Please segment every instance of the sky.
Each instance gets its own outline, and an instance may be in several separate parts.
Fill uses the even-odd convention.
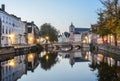
[[[0,5],[3,4],[5,4],[6,13],[7,11],[9,14],[13,14],[19,17],[24,21],[29,21],[27,22],[33,21],[39,28],[42,24],[46,23],[49,23],[61,32],[69,31],[69,27],[71,23],[72,22],[76,27],[89,28],[90,28],[91,24],[95,24],[97,21],[97,10],[101,8],[102,6],[99,0],[0,0]]]

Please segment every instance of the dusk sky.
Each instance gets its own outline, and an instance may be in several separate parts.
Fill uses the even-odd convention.
[[[70,29],[68,28],[72,21],[76,27],[85,27],[89,28],[91,24],[95,24],[97,20],[97,15],[96,13],[98,9],[102,7],[102,6],[99,0],[0,0],[0,5],[3,4],[5,4],[6,8],[6,11],[11,14],[13,14],[19,17],[24,21],[34,21],[37,26],[40,27],[42,24],[47,23],[51,23],[51,25],[52,25],[62,32],[67,31]]]

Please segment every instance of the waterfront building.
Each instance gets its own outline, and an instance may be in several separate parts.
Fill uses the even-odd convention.
[[[82,27],[81,28],[79,27],[75,27],[72,22],[71,25],[69,27],[69,32],[73,32],[75,34],[82,33],[86,32],[90,30],[90,28],[86,28]]]
[[[91,28],[92,33],[91,40],[92,43],[103,44],[105,40],[105,43],[107,39],[107,42],[110,42],[111,39],[108,38],[111,36],[106,37],[108,36],[104,36],[104,38],[100,37],[100,35],[95,33],[97,32],[95,31],[99,30],[99,28],[98,24],[93,24],[92,23]],[[104,41],[103,42],[103,40],[104,40]]]
[[[113,35],[111,34],[107,35],[103,37],[102,37],[98,34],[94,33],[98,30],[99,30],[99,28],[98,24],[93,24],[91,25],[92,33],[92,42],[95,43],[99,44],[108,43],[112,45],[114,45],[115,40]],[[117,42],[120,43],[119,38],[118,38]]]
[[[5,11],[5,6],[3,3],[2,6],[0,9],[0,22],[1,20],[0,27],[1,32],[0,30],[1,33],[0,36],[1,36],[0,38],[1,46],[3,47],[7,46],[11,46],[15,44],[26,44],[25,39],[25,23],[24,23],[20,20],[22,19],[14,15],[12,15],[10,14]]]
[[[89,43],[90,39],[88,38],[90,38],[89,34],[90,28],[78,28],[73,25],[73,23],[71,23],[71,25],[69,27],[69,32],[65,32],[58,36],[58,42],[79,42],[86,41],[83,43]]]
[[[23,22],[27,24],[26,25],[25,31],[27,36],[27,44],[32,45],[38,43],[40,43],[39,33],[39,29],[38,26],[35,25],[33,21],[31,22]]]
[[[100,44],[101,42],[101,40],[97,38],[100,38],[98,37],[100,36],[95,33],[98,29],[98,25],[96,24],[92,24],[91,27],[92,34],[91,41],[93,43],[97,43],[97,39],[98,40]]]
[[[67,32],[66,32],[62,33],[62,34],[58,36],[58,42],[69,42],[69,38],[70,34]]]
[[[69,27],[70,38],[69,39],[70,42],[77,42],[84,41],[85,38],[88,34],[90,30],[90,28],[83,28],[75,27],[72,22],[71,25]]]

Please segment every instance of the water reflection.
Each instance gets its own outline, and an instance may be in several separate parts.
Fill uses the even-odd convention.
[[[17,56],[11,57],[10,59],[10,56],[5,56],[4,60],[0,59],[0,81],[25,81],[27,80],[32,81],[35,79],[36,79],[35,81],[74,81],[113,81],[120,81],[120,63],[119,59],[114,57],[107,54],[99,53],[92,53],[88,50],[78,50],[80,51],[62,52],[48,52],[44,51],[39,54],[33,53],[24,54]],[[29,75],[33,75],[34,73],[34,78],[29,77]],[[21,77],[24,75],[26,75],[26,77]],[[36,72],[37,69],[37,74]],[[5,59],[6,57],[6,61]],[[39,78],[40,77],[42,78]]]
[[[1,66],[1,70],[0,68],[1,74],[1,79],[0,77],[1,80],[0,81],[15,81],[19,78],[24,74],[26,74],[26,67],[25,62],[26,56],[24,55],[20,55],[22,56],[15,56],[14,58],[4,61],[0,62]]]
[[[104,54],[92,54],[91,57],[92,55],[92,59],[90,64],[89,65],[90,69],[91,67],[91,71],[93,71],[97,70],[98,71],[97,75],[98,79],[98,81],[120,81],[120,61],[116,60],[115,59],[115,58],[103,55]]]
[[[41,56],[39,57],[40,61],[41,68],[45,69],[43,70],[48,70],[52,68],[50,67],[52,67],[58,62],[57,53],[53,53],[45,52],[41,52]]]
[[[38,66],[39,62],[39,58],[38,54],[33,53],[29,53],[27,56],[27,69],[31,71],[32,72],[34,72],[35,68]]]
[[[1,68],[0,71],[1,75],[0,76],[0,81],[16,81],[22,77],[22,75],[27,75],[29,71],[34,72],[34,70],[38,67],[36,66],[40,65],[40,68],[44,69],[45,71],[49,70],[63,59],[69,59],[69,62],[68,63],[73,67],[74,64],[78,62],[88,62],[88,56],[80,51],[78,52],[72,52],[74,51],[68,52],[48,52],[44,51],[39,54],[32,53],[19,55],[20,56],[15,56],[11,58],[10,59],[8,55],[8,59],[7,57],[5,58],[9,60],[2,60],[0,63]]]
[[[73,67],[74,64],[78,62],[88,62],[89,61],[88,58],[87,54],[88,56],[87,52],[83,53],[82,51],[72,51],[70,52],[58,52],[58,55],[62,56],[62,58],[66,58],[69,59],[69,62],[72,67]]]

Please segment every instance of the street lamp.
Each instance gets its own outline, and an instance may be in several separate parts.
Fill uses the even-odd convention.
[[[39,43],[40,43],[40,38],[36,38],[36,42]]]
[[[45,57],[45,58],[48,62],[49,57],[48,53]]]
[[[11,44],[12,45],[15,40],[14,39],[14,34],[11,34],[7,36],[10,38]]]
[[[28,38],[28,44],[33,44],[33,42],[34,38],[31,36],[29,37]]]
[[[48,43],[49,37],[50,36],[46,36],[45,39],[46,39],[46,43]]]

